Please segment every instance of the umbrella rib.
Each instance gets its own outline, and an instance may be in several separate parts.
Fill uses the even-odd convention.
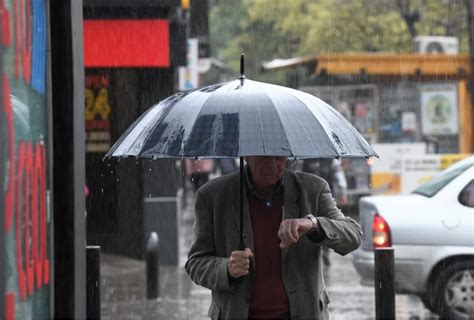
[[[209,94],[206,98],[201,104],[199,112],[196,113],[196,115],[195,119],[199,119],[199,117],[200,117],[205,105],[210,98],[212,94]],[[192,134],[194,130],[196,125],[196,121],[191,122],[193,123],[190,130],[190,135],[189,133],[188,137]],[[184,150],[181,150],[181,154],[184,154]],[[221,87],[221,88],[226,86],[225,85]]]
[[[169,97],[161,102],[156,106],[153,106],[147,110],[135,120],[129,128],[131,129],[130,131],[126,131],[123,135],[124,137],[126,134],[126,138],[120,142],[120,144],[127,139],[129,139],[129,134],[133,132],[137,127],[140,122],[148,115],[152,112],[155,107],[158,107],[159,104],[163,104],[167,101],[171,99]],[[136,143],[140,138],[141,134],[138,134],[134,139],[133,141],[129,142],[129,146],[127,148],[127,152],[130,152],[131,148],[133,148]],[[164,110],[161,114],[158,109],[156,113],[161,119],[165,116],[165,114]],[[145,129],[147,130],[146,131],[150,132],[154,129],[156,124],[154,125],[150,125],[150,127]],[[147,136],[143,141],[142,147],[140,147],[140,149],[145,145],[148,140]],[[123,146],[117,144],[117,148],[114,151],[114,152]],[[139,155],[140,151],[139,149],[137,152],[137,156]],[[163,109],[167,106],[163,105]],[[112,149],[115,147],[115,143],[112,148]],[[158,123],[159,121],[154,122]],[[121,137],[120,139],[117,141],[120,141]]]
[[[283,133],[285,137],[286,141],[288,145],[288,150],[291,154],[291,145],[287,134],[285,130],[282,130]],[[278,116],[279,121],[280,119],[280,124],[283,126],[282,118],[278,108],[275,108],[276,113]],[[273,104],[275,107],[276,105],[274,100],[273,100],[271,95],[266,91],[265,90],[265,94],[268,98]],[[263,148],[265,153],[266,153],[265,148],[265,140],[263,140]],[[263,133],[262,131],[262,135],[263,137]],[[262,127],[261,129],[263,129]]]
[[[293,95],[296,99],[300,101],[303,105],[308,105],[297,95]],[[339,151],[337,149],[334,145],[334,143],[331,143],[331,146],[335,152],[335,153],[339,155]],[[326,128],[323,126],[321,122],[320,121],[321,126],[326,134],[327,134]],[[314,116],[313,117],[317,119],[316,115],[312,112],[310,113]],[[331,140],[330,140],[331,142],[333,141]]]
[[[292,96],[299,101],[302,105],[306,106],[307,104],[298,97],[295,95]],[[280,114],[278,108],[275,108],[277,112],[279,119],[282,120],[283,118]],[[337,155],[338,154],[339,154],[332,143],[331,142],[331,146]],[[289,145],[290,145],[290,141],[285,131],[285,133],[286,139]],[[311,136],[307,131],[307,129],[303,127],[305,134],[306,132],[307,136]],[[268,93],[266,93],[274,104],[275,105],[274,101]],[[327,134],[327,133],[324,127],[321,125],[322,128],[325,133]],[[292,152],[291,148],[289,149],[290,153]],[[315,115],[311,112],[311,113],[313,116]]]
[[[328,110],[342,122],[345,124],[346,124],[346,126],[352,133],[352,134],[356,136],[356,137],[360,135],[360,131],[359,133],[352,124],[343,116],[333,108],[331,107],[327,107]],[[366,146],[358,144],[360,145],[357,145],[363,147],[365,153],[371,154],[370,153],[372,152],[370,150],[366,148]],[[365,141],[365,139],[362,139],[362,141]]]
[[[173,127],[172,128],[171,132],[174,132],[177,127],[182,123],[182,120],[186,118],[185,116],[189,111],[191,108],[189,107],[185,108],[184,115],[180,120],[181,121],[175,121],[175,123]],[[162,146],[162,150],[166,150],[168,145],[172,138],[172,137],[173,136],[169,135],[164,142]],[[196,119],[198,118],[202,108],[211,95],[209,94],[201,105],[201,109],[197,114]],[[180,154],[182,155],[184,154],[184,150],[180,149]],[[173,108],[170,108],[170,111],[162,118],[166,117]],[[194,123],[190,131],[191,133],[194,126],[195,122],[195,121],[192,122]],[[202,88],[197,88],[191,91],[196,91]],[[155,129],[158,124],[159,123],[155,124]],[[183,100],[187,97],[185,97],[181,100]]]
[[[163,113],[160,118],[158,122],[157,120],[153,125],[149,132],[154,132],[154,131],[168,115],[170,113],[173,108],[171,106],[168,111]],[[152,135],[148,135],[144,141],[143,145],[145,146],[148,142],[151,139]],[[168,138],[169,140],[169,137]]]

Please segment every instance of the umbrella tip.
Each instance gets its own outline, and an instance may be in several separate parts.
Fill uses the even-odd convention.
[[[239,79],[245,79],[244,70],[244,55],[245,54],[241,53],[240,62],[240,75]]]

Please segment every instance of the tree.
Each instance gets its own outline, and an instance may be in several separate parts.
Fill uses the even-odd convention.
[[[260,63],[277,58],[286,58],[324,53],[357,52],[412,52],[413,37],[420,35],[457,36],[460,40],[460,51],[468,52],[467,11],[463,0],[314,0],[239,0],[225,1],[221,0],[216,2],[211,14],[211,30],[219,39],[215,46],[220,58],[238,70],[238,57],[241,52],[246,52],[248,74],[261,79],[266,77],[259,72]]]

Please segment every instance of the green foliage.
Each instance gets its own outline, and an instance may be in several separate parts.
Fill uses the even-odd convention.
[[[467,11],[464,0],[221,0],[216,2],[210,14],[211,40],[218,57],[238,71],[240,52],[246,53],[246,74],[250,77],[265,81],[269,76],[260,72],[260,66],[262,62],[278,58],[287,58],[325,53],[358,52],[392,52],[399,53],[412,51],[413,36],[422,35],[456,36],[460,39],[460,52],[466,52],[468,47],[467,18]],[[271,74],[273,82],[283,82],[282,75]]]

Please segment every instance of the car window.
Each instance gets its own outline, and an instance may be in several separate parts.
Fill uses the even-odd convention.
[[[474,180],[471,180],[471,181],[461,192],[458,199],[459,199],[459,202],[464,205],[470,207],[474,207]]]
[[[432,178],[432,179],[418,187],[413,193],[419,194],[428,197],[432,197],[454,179],[467,169],[474,165],[474,157],[469,157],[469,158],[459,162],[453,165]]]

